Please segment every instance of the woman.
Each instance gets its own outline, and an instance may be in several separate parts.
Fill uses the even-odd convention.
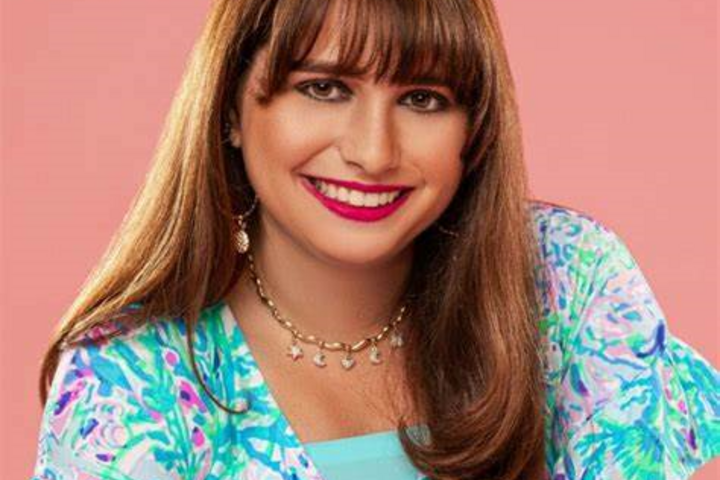
[[[718,373],[692,349],[667,332],[665,319],[636,263],[619,237],[589,216],[565,207],[528,200],[513,86],[495,12],[490,0],[471,2],[433,1],[216,0],[177,95],[151,172],[115,242],[67,314],[42,368],[41,393],[45,406],[35,478],[189,479],[499,478],[684,478],[718,453]]]

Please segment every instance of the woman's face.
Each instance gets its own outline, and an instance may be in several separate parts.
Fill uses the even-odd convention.
[[[399,85],[373,81],[372,77],[338,76],[324,71],[323,66],[333,63],[337,41],[327,33],[335,31],[327,24],[304,65],[290,73],[285,87],[274,96],[269,104],[261,105],[257,101],[259,75],[266,60],[266,51],[260,50],[252,63],[247,82],[238,93],[237,115],[232,115],[234,145],[242,148],[247,175],[260,200],[260,213],[264,234],[281,235],[303,249],[324,260],[349,265],[361,266],[390,261],[411,245],[414,238],[437,219],[450,202],[458,187],[462,172],[461,151],[466,138],[467,113],[455,102],[451,90],[442,85],[422,84]]]

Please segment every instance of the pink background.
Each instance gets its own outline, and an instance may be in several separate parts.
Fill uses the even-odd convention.
[[[718,332],[717,6],[714,0],[611,0],[578,2],[574,0],[497,0],[518,87],[525,130],[527,157],[535,196],[586,211],[619,233],[640,263],[669,320],[672,331],[719,366]],[[29,0],[2,4],[2,146],[0,240],[2,254],[0,348],[2,359],[0,374],[0,476],[5,479],[28,478],[34,461],[40,408],[36,393],[38,366],[53,327],[104,250],[142,180],[185,61],[210,3],[206,1],[171,6],[169,2],[130,0],[104,2]],[[718,478],[720,464],[715,461],[694,478]]]

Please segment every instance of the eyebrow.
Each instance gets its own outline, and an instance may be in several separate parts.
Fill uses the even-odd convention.
[[[362,72],[358,69],[353,67],[347,68],[343,68],[338,64],[334,62],[313,60],[306,59],[296,67],[292,69],[293,71],[311,73],[318,73],[356,78],[362,78]],[[447,83],[438,77],[430,75],[415,77],[406,82],[401,83],[406,84],[436,86],[443,86],[448,87]]]

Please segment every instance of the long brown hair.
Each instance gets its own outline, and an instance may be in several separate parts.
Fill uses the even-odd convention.
[[[465,170],[459,190],[438,222],[460,234],[452,238],[430,228],[418,236],[408,293],[415,301],[410,304],[405,371],[413,404],[427,424],[432,442],[420,444],[407,435],[405,418],[399,421],[398,433],[407,454],[415,466],[432,478],[475,479],[540,478],[544,463],[543,422],[544,393],[539,344],[540,304],[535,279],[538,254],[528,207],[526,178],[514,87],[495,9],[491,0],[343,0],[339,63],[342,68],[375,69],[376,77],[398,82],[431,75],[446,82],[469,113],[467,142],[462,157]],[[188,347],[195,372],[192,331],[202,309],[224,297],[246,266],[233,247],[233,214],[247,210],[251,192],[242,161],[223,140],[223,126],[252,60],[260,47],[268,47],[268,69],[264,78],[267,102],[282,86],[288,74],[310,52],[333,0],[216,0],[195,47],[162,134],[150,173],[111,245],[72,304],[43,360],[40,391],[44,403],[62,350],[85,340],[90,330],[110,324],[133,327],[162,316],[182,316],[188,327]],[[358,63],[366,48],[373,53],[365,66]],[[217,401],[198,374],[198,380],[221,408],[231,411]]]

